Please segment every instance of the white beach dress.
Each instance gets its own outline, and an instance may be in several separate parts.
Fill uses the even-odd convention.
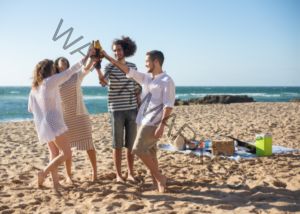
[[[75,64],[65,71],[61,73],[53,75],[44,79],[43,84],[39,85],[37,89],[32,89],[29,96],[28,111],[34,115],[34,119],[37,132],[40,144],[44,144],[55,140],[56,137],[68,130],[63,118],[61,103],[61,99],[59,90],[59,86],[65,82],[77,71],[81,68],[83,64],[81,60]]]

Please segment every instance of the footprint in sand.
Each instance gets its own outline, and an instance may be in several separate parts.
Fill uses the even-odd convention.
[[[235,208],[236,208],[236,206],[228,204],[221,204],[215,207],[218,209],[220,209],[231,210]]]
[[[123,194],[117,194],[113,193],[108,195],[104,198],[107,199],[115,199],[123,198],[127,197]]]
[[[12,183],[17,184],[22,184],[24,183],[20,180],[13,180]]]
[[[130,205],[126,205],[124,209],[124,211],[136,211],[144,208],[146,206],[142,205],[134,204],[128,204]]]
[[[0,197],[11,197],[11,195],[7,194],[0,194]]]
[[[2,211],[1,213],[11,213],[13,212],[9,212],[7,209],[9,209],[9,207],[5,205],[1,206],[0,207],[0,211]],[[7,210],[7,211],[3,211],[4,210]]]
[[[24,194],[22,193],[18,193],[17,196],[20,197],[24,197]]]
[[[285,188],[287,185],[284,183],[280,181],[273,181],[273,183],[272,184],[277,187],[281,187]]]

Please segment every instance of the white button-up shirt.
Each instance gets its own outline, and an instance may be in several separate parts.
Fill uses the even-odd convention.
[[[131,67],[127,76],[128,78],[132,78],[139,83],[142,87],[142,103],[139,110],[137,117],[136,122],[139,126],[143,125],[150,126],[158,126],[160,121],[162,120],[163,114],[163,109],[167,107],[174,108],[175,96],[175,85],[171,77],[164,72],[157,75],[153,78],[152,73],[141,73]]]

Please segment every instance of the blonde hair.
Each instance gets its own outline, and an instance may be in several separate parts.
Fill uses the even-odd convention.
[[[45,59],[37,64],[34,70],[32,80],[33,78],[32,86],[31,84],[32,89],[37,89],[39,85],[41,85],[42,84],[44,79],[50,76],[52,71],[54,62],[51,60]]]

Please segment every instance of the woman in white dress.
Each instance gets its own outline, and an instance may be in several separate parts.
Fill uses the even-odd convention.
[[[42,185],[47,174],[51,172],[54,189],[64,187],[59,183],[58,174],[58,166],[71,158],[71,148],[66,134],[65,133],[68,129],[64,121],[62,111],[59,86],[68,80],[75,72],[79,70],[89,57],[92,57],[95,53],[95,51],[91,49],[89,53],[81,60],[72,66],[66,71],[56,75],[56,69],[52,60],[45,59],[37,64],[34,71],[32,87],[29,97],[28,111],[34,115],[34,119],[39,140],[42,145],[47,143],[49,150],[51,154],[57,154],[58,150],[60,150],[61,154],[51,160],[47,167],[37,173],[38,182],[38,186],[42,186]]]

